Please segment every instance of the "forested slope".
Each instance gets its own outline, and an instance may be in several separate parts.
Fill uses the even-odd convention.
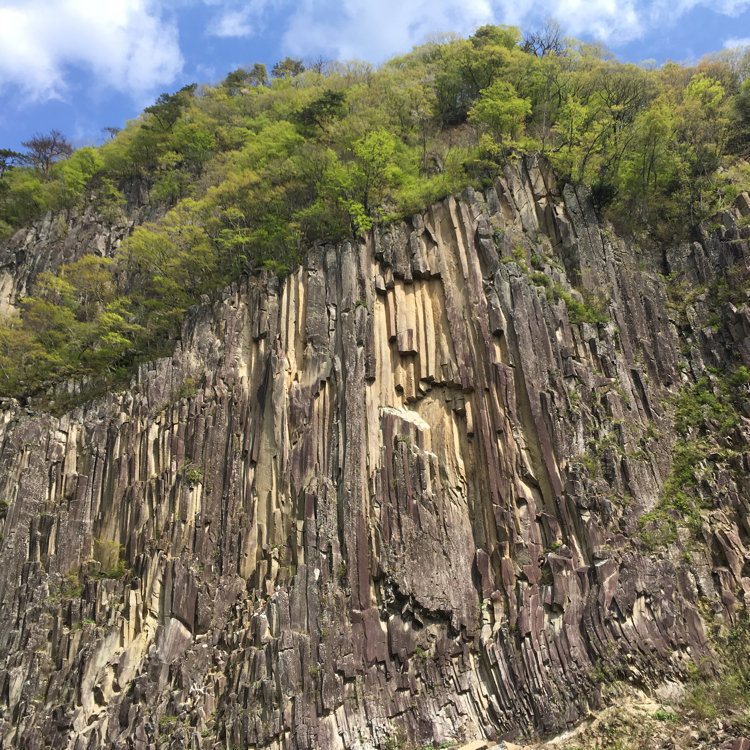
[[[542,33],[523,36],[513,27],[482,27],[469,39],[445,36],[375,69],[367,63],[317,63],[309,68],[287,57],[268,74],[263,64],[232,72],[219,86],[189,86],[161,98],[102,147],[69,151],[59,133],[33,139],[24,159],[5,152],[0,180],[0,235],[12,236],[16,230],[52,209],[59,243],[64,243],[72,217],[92,210],[101,226],[126,225],[115,248],[86,257],[65,260],[64,252],[48,273],[30,274],[28,286],[6,293],[18,315],[5,319],[0,330],[0,391],[24,398],[49,391],[52,382],[72,378],[109,382],[174,344],[186,308],[249,271],[265,268],[284,274],[301,260],[304,250],[318,242],[337,242],[360,235],[374,224],[406,216],[447,195],[490,184],[501,167],[524,152],[539,151],[549,159],[560,179],[592,186],[596,203],[622,232],[670,242],[685,238],[697,224],[732,202],[750,183],[750,168],[742,159],[750,144],[750,55],[743,51],[725,52],[691,67],[669,63],[657,69],[620,63],[600,47],[562,39],[552,23]],[[11,268],[27,238],[17,236],[4,255]]]

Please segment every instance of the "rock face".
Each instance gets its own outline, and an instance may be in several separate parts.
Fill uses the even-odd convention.
[[[19,299],[29,294],[38,275],[45,270],[57,270],[62,264],[74,262],[87,253],[111,258],[123,239],[130,235],[135,225],[157,218],[164,213],[166,206],[148,205],[146,185],[135,181],[126,187],[126,211],[112,210],[106,217],[89,204],[83,209],[71,209],[58,213],[48,213],[43,220],[28,229],[20,229],[5,243],[0,244],[0,315],[6,315],[17,307]]]
[[[733,622],[750,598],[750,503],[746,419],[733,438],[736,472],[724,471],[705,491],[715,498],[690,549],[683,533],[654,549],[640,542],[638,519],[657,505],[672,465],[672,406],[669,398],[712,368],[750,362],[750,309],[726,301],[713,328],[706,294],[676,313],[660,271],[695,288],[748,267],[750,241],[727,214],[726,226],[701,242],[650,255],[618,240],[600,226],[585,190],[559,189],[545,165],[531,157],[505,173],[486,193],[447,199],[407,223],[373,232],[359,244],[316,248],[288,279],[252,278],[191,312],[175,355],[142,368],[132,388],[57,418],[10,408],[0,424],[0,498],[5,498],[0,575],[0,737],[7,748],[392,748],[551,733],[573,725],[599,704],[602,672],[650,689],[712,659],[704,615]],[[582,307],[604,321],[580,323]]]

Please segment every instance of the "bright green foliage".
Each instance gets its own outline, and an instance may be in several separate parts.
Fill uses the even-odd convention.
[[[469,113],[470,120],[487,126],[494,137],[502,144],[505,139],[506,135],[512,139],[517,137],[522,130],[526,118],[531,112],[531,104],[529,100],[517,96],[514,86],[506,81],[498,80],[483,90],[478,100]]]
[[[20,318],[14,315],[0,321],[0,387],[4,394],[24,393],[29,383],[43,382],[53,372],[57,363],[55,357],[46,350],[31,328],[25,328]]]
[[[44,276],[17,316],[2,323],[0,342],[2,392],[28,396],[56,379],[111,373],[164,349],[178,336],[184,312],[200,298],[247,272],[265,268],[284,274],[299,261],[305,248],[317,242],[337,242],[368,230],[375,223],[414,213],[436,199],[491,180],[511,155],[528,150],[543,151],[562,178],[591,185],[598,204],[622,230],[648,230],[659,239],[680,236],[750,185],[750,172],[726,164],[750,143],[750,55],[727,51],[689,68],[670,63],[657,70],[619,63],[599,45],[562,41],[559,33],[525,44],[516,27],[483,26],[467,39],[447,34],[377,68],[361,62],[306,66],[290,57],[278,62],[270,76],[262,63],[232,71],[218,87],[189,86],[164,95],[105,144],[43,163],[0,149],[0,239],[51,210],[96,207],[108,221],[122,220],[123,195],[147,188],[150,202],[164,218],[138,228],[111,264],[87,270],[108,276],[107,295],[93,300],[72,276],[84,267],[63,268],[55,279]],[[565,298],[572,319],[597,320],[603,310]]]
[[[384,188],[389,182],[389,178],[397,171],[392,163],[393,156],[396,150],[397,142],[395,137],[384,129],[380,128],[365,135],[354,144],[352,150],[357,161],[356,165],[352,171],[355,197],[359,198],[365,212],[378,201]]]
[[[51,381],[67,377],[97,376],[116,369],[134,353],[145,331],[134,319],[131,310],[131,301],[120,296],[112,271],[114,261],[86,254],[77,262],[62,267],[58,276],[45,272],[39,278],[35,295],[23,300],[21,317],[13,316],[0,322],[0,387],[3,393],[34,392]]]

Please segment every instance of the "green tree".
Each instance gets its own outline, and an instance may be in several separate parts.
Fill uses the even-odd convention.
[[[486,126],[502,145],[507,135],[513,139],[523,130],[525,119],[531,112],[531,104],[529,100],[518,96],[512,84],[502,80],[497,80],[483,91],[479,99],[469,112],[469,117],[472,121]]]
[[[223,83],[224,88],[233,96],[240,94],[245,90],[251,88],[268,85],[268,75],[266,67],[263,63],[255,63],[249,71],[241,67],[227,75]]]
[[[295,77],[301,74],[305,69],[304,63],[300,60],[288,57],[285,57],[284,59],[276,63],[272,69],[272,75],[274,78],[287,80]]]
[[[299,121],[304,125],[310,127],[317,127],[325,132],[332,121],[341,117],[345,113],[346,91],[326,89],[321,96],[302,108],[299,114]]]
[[[387,183],[388,169],[397,146],[396,137],[382,128],[377,130],[369,132],[355,143],[352,150],[356,159],[355,182],[356,198],[363,208],[366,214],[381,197],[381,192]]]
[[[4,175],[6,171],[21,163],[22,158],[22,154],[9,149],[0,149],[0,179]]]
[[[166,131],[171,131],[183,111],[189,104],[198,85],[194,83],[185,86],[173,94],[164,93],[159,96],[154,104],[145,108],[145,112],[151,116],[161,130]]]
[[[55,355],[50,355],[32,331],[25,328],[20,317],[16,314],[0,319],[0,395],[18,397],[30,389],[34,390],[55,371],[59,363]]]

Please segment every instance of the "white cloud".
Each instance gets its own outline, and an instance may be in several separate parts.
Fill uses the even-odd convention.
[[[624,41],[641,36],[645,30],[643,7],[644,3],[633,0],[556,0],[542,4],[547,15],[560,19],[567,34],[574,36],[587,34],[604,42],[615,41]]]
[[[730,38],[724,41],[724,49],[733,49],[750,46],[750,37],[745,37],[741,38]]]
[[[231,10],[226,11],[216,19],[214,21],[209,28],[209,33],[212,35],[225,38],[230,37],[239,37],[248,36],[253,33],[253,26],[250,22],[250,9]]]
[[[324,51],[343,59],[366,59],[374,62],[382,60],[396,53],[406,51],[432,33],[447,31],[468,32],[475,26],[494,21],[491,0],[381,0],[377,3],[363,0],[303,0],[291,16],[283,41],[291,54],[301,55]]]
[[[178,43],[176,27],[164,21],[157,5],[150,0],[5,0],[0,10],[0,89],[10,85],[18,86],[29,99],[40,100],[62,97],[67,88],[68,73],[71,66],[93,73],[97,84],[139,96],[143,95],[159,85],[171,82],[182,68],[183,60]]]
[[[261,32],[264,27],[264,19],[270,7],[274,5],[278,6],[284,4],[284,0],[203,0],[204,5],[219,8],[218,14],[214,17],[207,30],[209,35],[226,38],[237,37],[246,37]]]
[[[733,16],[750,7],[750,0],[382,0],[299,0],[290,11],[284,42],[289,53],[301,56],[321,52],[341,58],[358,58],[379,61],[422,42],[428,34],[440,31],[456,31],[462,34],[470,33],[475,26],[487,23],[503,23],[536,29],[549,17],[557,18],[567,35],[593,37],[607,44],[615,45],[643,37],[650,30],[670,27],[689,11],[700,6],[721,14]]]

